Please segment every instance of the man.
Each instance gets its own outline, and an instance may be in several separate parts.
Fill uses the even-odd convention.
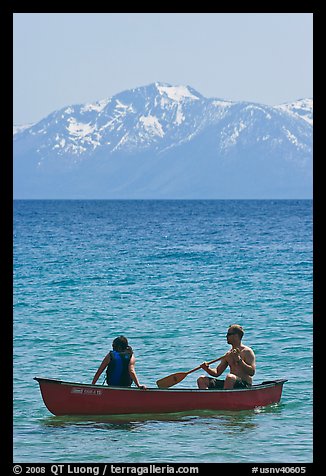
[[[135,364],[136,360],[134,356],[132,348],[129,346],[127,338],[121,335],[113,340],[112,346],[113,350],[106,355],[93,378],[92,383],[94,386],[102,373],[106,368],[106,381],[109,386],[130,386],[134,382],[137,387],[142,389],[146,389],[146,386],[140,384],[135,370]]]
[[[252,384],[253,377],[256,369],[255,358],[255,354],[251,348],[242,344],[241,341],[244,334],[243,328],[240,325],[234,324],[230,326],[226,335],[228,344],[232,346],[231,350],[227,352],[216,369],[211,369],[205,361],[200,367],[207,372],[211,377],[203,376],[199,377],[197,381],[199,389],[226,389],[224,390],[250,388]],[[224,382],[217,379],[226,369],[229,365],[230,369],[230,372],[226,377]]]

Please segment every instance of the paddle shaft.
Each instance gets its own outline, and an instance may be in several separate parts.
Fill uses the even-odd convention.
[[[212,360],[208,362],[207,361],[207,365],[211,365],[213,363],[223,359],[225,357],[225,353],[224,355],[216,359]],[[200,365],[195,368],[187,372],[185,372],[187,375],[191,373],[200,369],[201,367],[201,365]]]
[[[161,379],[156,382],[159,388],[168,388],[175,385],[183,380],[187,375],[200,369],[201,365],[187,372],[178,372],[174,374],[168,376]],[[224,358],[226,354],[222,356],[207,363],[209,365],[220,360]]]

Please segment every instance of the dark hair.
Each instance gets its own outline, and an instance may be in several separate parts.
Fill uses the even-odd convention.
[[[229,326],[229,330],[231,330],[236,333],[240,336],[240,338],[241,340],[244,334],[244,330],[241,325],[235,324],[233,324]]]
[[[117,351],[118,352],[124,352],[126,351],[131,353],[132,355],[133,351],[132,348],[128,345],[128,341],[126,337],[122,335],[119,335],[121,336],[115,338],[112,343],[113,350]]]

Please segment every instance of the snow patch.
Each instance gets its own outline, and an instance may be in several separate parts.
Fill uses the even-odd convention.
[[[243,130],[246,128],[246,124],[242,121],[241,120],[238,127],[235,126],[233,130],[233,132],[230,136],[229,141],[230,144],[234,144],[239,136],[242,130]]]
[[[188,88],[189,87],[183,86],[167,86],[157,85],[157,89],[162,96],[164,94],[174,101],[179,102],[185,98],[189,98],[194,100],[198,100],[199,98],[191,93]]]
[[[225,101],[221,100],[213,100],[212,104],[214,105],[212,106],[219,107],[230,107],[232,104],[232,102]]]
[[[248,104],[250,105],[246,106],[245,110],[249,110],[252,117],[254,113],[254,111],[260,111],[265,115],[266,119],[271,120],[272,118],[271,114],[265,110],[267,109],[265,108],[263,108],[255,104]]]
[[[71,135],[79,138],[83,138],[90,134],[94,131],[95,127],[90,125],[90,123],[85,123],[77,122],[75,118],[69,118],[68,120],[69,124],[67,128],[67,129]]]
[[[35,123],[31,123],[29,124],[21,124],[13,125],[13,135],[17,134],[18,133],[22,132],[27,129],[33,126],[34,124]]]
[[[133,112],[133,108],[131,104],[123,104],[120,100],[116,99],[116,108],[125,110],[122,112]]]
[[[164,132],[162,126],[157,118],[157,117],[150,115],[146,116],[141,116],[139,120],[143,126],[146,130],[154,135],[156,135],[162,137],[164,136]]]
[[[176,115],[175,124],[180,125],[185,119],[185,117],[182,112],[182,108],[181,105],[178,105]]]
[[[54,146],[53,149],[59,148],[63,149],[64,148],[66,144],[66,140],[64,138],[60,139],[59,137],[56,137],[57,142]]]
[[[238,125],[239,126],[235,125],[231,130],[231,126],[224,128],[221,134],[223,139],[222,142],[221,148],[228,149],[226,148],[231,147],[235,145],[239,137],[241,132],[248,126],[241,120]]]
[[[299,100],[289,103],[282,104],[274,107],[277,109],[297,117],[299,116],[311,125],[313,125],[313,100],[308,98]]]
[[[110,99],[105,99],[103,100],[97,101],[94,103],[88,103],[83,106],[80,111],[81,111],[81,113],[92,111],[101,112],[107,105],[110,101]]]
[[[301,143],[298,141],[297,137],[293,134],[287,129],[283,126],[282,128],[288,140],[294,144],[297,148],[305,149],[305,146]]]

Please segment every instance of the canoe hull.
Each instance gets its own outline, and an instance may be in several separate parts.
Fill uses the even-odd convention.
[[[159,413],[182,412],[198,410],[246,410],[269,405],[280,401],[283,385],[286,380],[277,380],[264,384],[256,385],[249,389],[237,390],[210,390],[188,389],[160,389],[152,388],[144,390],[136,388],[112,387],[75,383],[49,379],[35,378],[39,383],[43,401],[50,412],[55,415],[103,415],[126,414]]]

